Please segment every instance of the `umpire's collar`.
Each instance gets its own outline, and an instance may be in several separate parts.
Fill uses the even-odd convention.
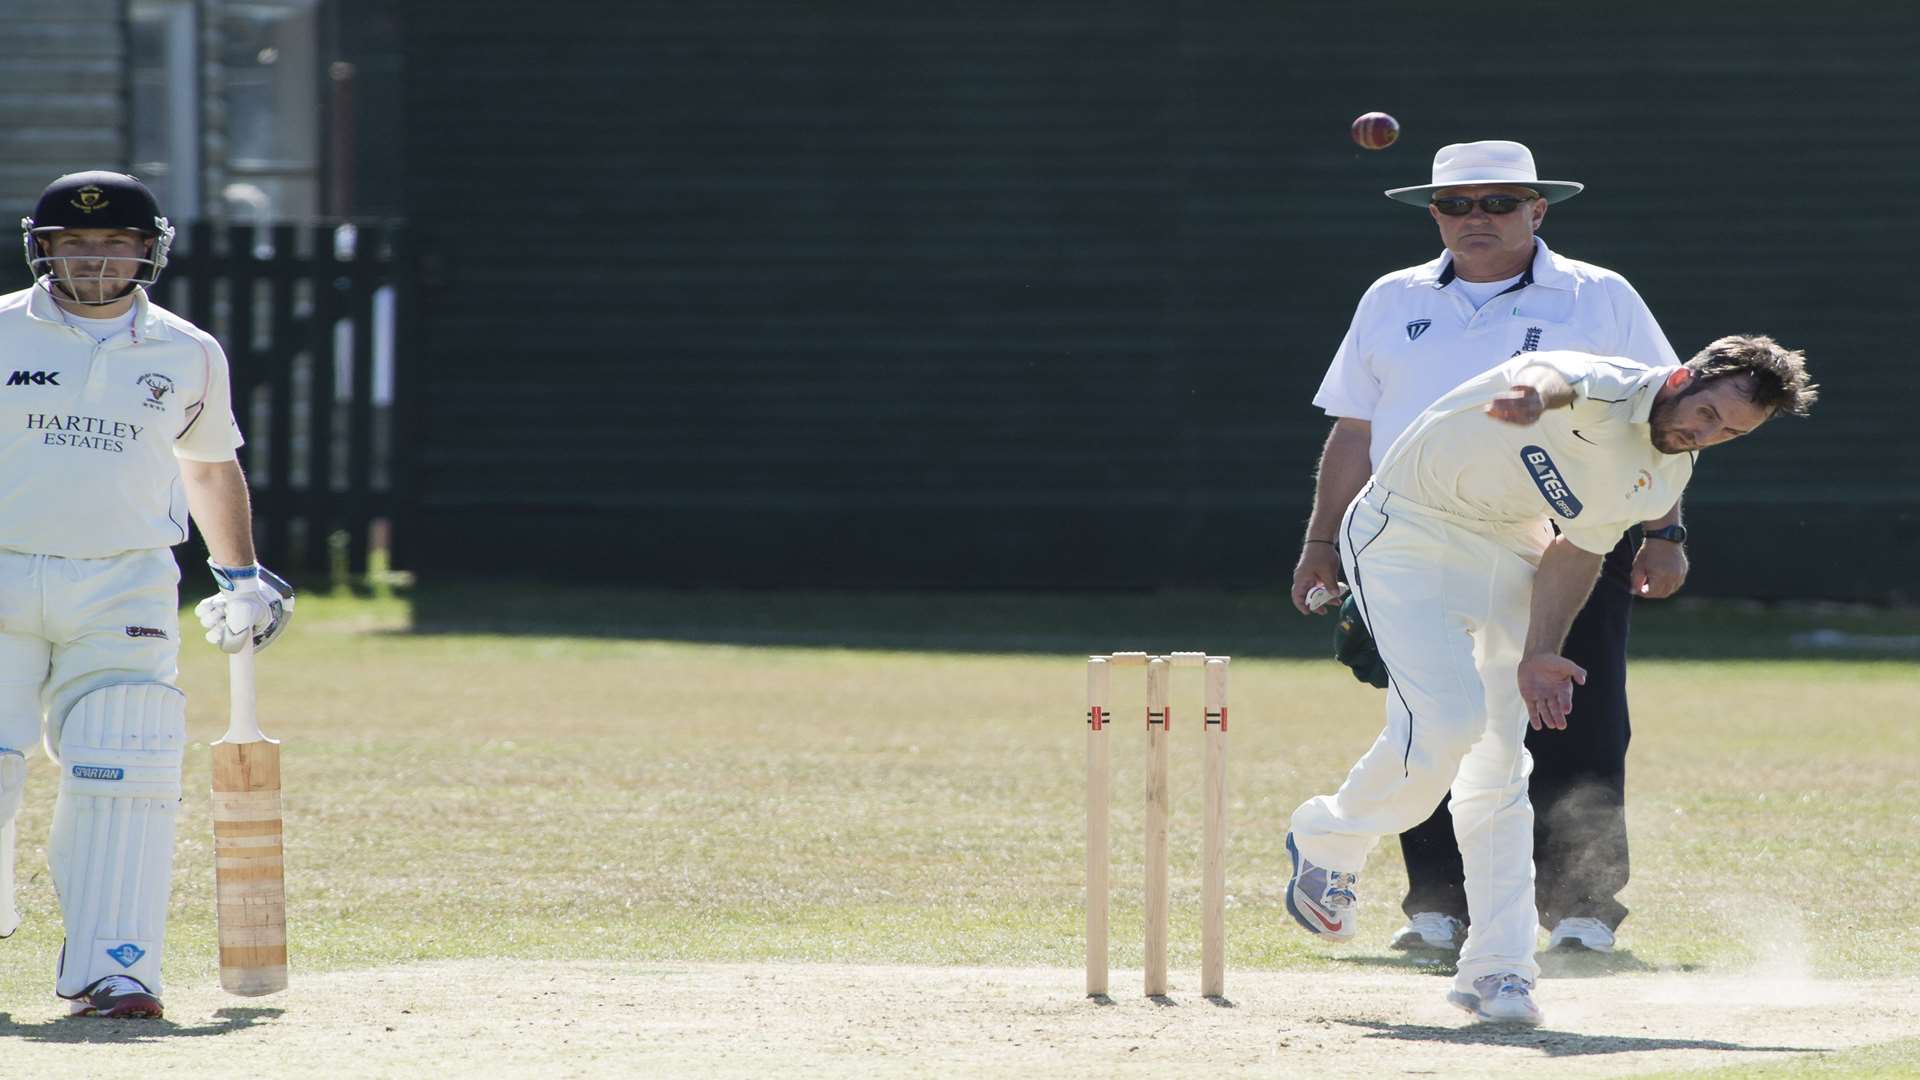
[[[1546,287],[1572,291],[1575,277],[1561,265],[1562,259],[1551,251],[1542,239],[1535,237],[1535,256],[1516,284],[1507,291],[1515,291],[1536,284]],[[1456,279],[1456,273],[1451,252],[1444,250],[1438,258],[1418,268],[1410,284],[1427,286],[1437,289],[1444,288]]]

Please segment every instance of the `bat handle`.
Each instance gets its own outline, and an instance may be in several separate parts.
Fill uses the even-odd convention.
[[[249,743],[266,740],[258,724],[256,709],[255,667],[254,645],[250,638],[243,643],[241,650],[229,657],[230,700],[231,704],[229,727],[220,742],[233,743]]]

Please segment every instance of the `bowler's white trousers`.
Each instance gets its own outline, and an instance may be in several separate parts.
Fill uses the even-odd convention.
[[[1301,856],[1317,865],[1358,873],[1379,837],[1398,834],[1428,818],[1450,788],[1452,817],[1464,866],[1470,930],[1458,964],[1456,985],[1471,993],[1473,979],[1506,971],[1537,979],[1532,848],[1533,816],[1526,789],[1532,762],[1524,746],[1527,717],[1515,675],[1529,622],[1532,585],[1540,554],[1552,536],[1544,522],[1525,528],[1474,522],[1417,505],[1375,483],[1362,490],[1343,518],[1340,546],[1355,598],[1390,673],[1384,730],[1335,794],[1311,799],[1295,810],[1291,827]]]

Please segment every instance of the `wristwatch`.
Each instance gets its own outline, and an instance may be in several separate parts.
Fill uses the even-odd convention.
[[[1645,539],[1656,539],[1672,542],[1677,544],[1685,543],[1688,537],[1688,530],[1683,524],[1674,524],[1658,529],[1646,529],[1644,533]]]

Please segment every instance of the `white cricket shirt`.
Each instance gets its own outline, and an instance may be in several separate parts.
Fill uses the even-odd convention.
[[[1563,350],[1626,357],[1654,367],[1678,365],[1678,359],[1646,304],[1623,277],[1602,267],[1558,256],[1536,237],[1534,262],[1509,289],[1476,308],[1454,273],[1451,254],[1381,277],[1367,291],[1312,403],[1331,415],[1371,422],[1370,462],[1377,467],[1395,438],[1420,413],[1458,385],[1521,352]]]
[[[1550,521],[1576,546],[1598,555],[1610,552],[1633,523],[1660,518],[1676,504],[1692,474],[1694,453],[1665,454],[1653,446],[1648,421],[1658,389],[1674,366],[1651,368],[1627,359],[1568,352],[1547,352],[1515,357],[1449,393],[1420,415],[1393,444],[1376,473],[1377,484],[1422,506],[1498,528]],[[1564,376],[1577,394],[1573,407],[1549,410],[1531,426],[1512,425],[1485,414],[1484,405],[1513,385],[1522,369],[1535,364],[1550,365]]]
[[[213,337],[153,303],[139,289],[130,325],[102,342],[67,321],[46,290],[37,286],[0,297],[0,476],[0,549],[73,558],[97,558],[178,544],[187,537],[187,505],[177,457],[208,462],[232,460],[243,439],[232,417],[227,360]]]

